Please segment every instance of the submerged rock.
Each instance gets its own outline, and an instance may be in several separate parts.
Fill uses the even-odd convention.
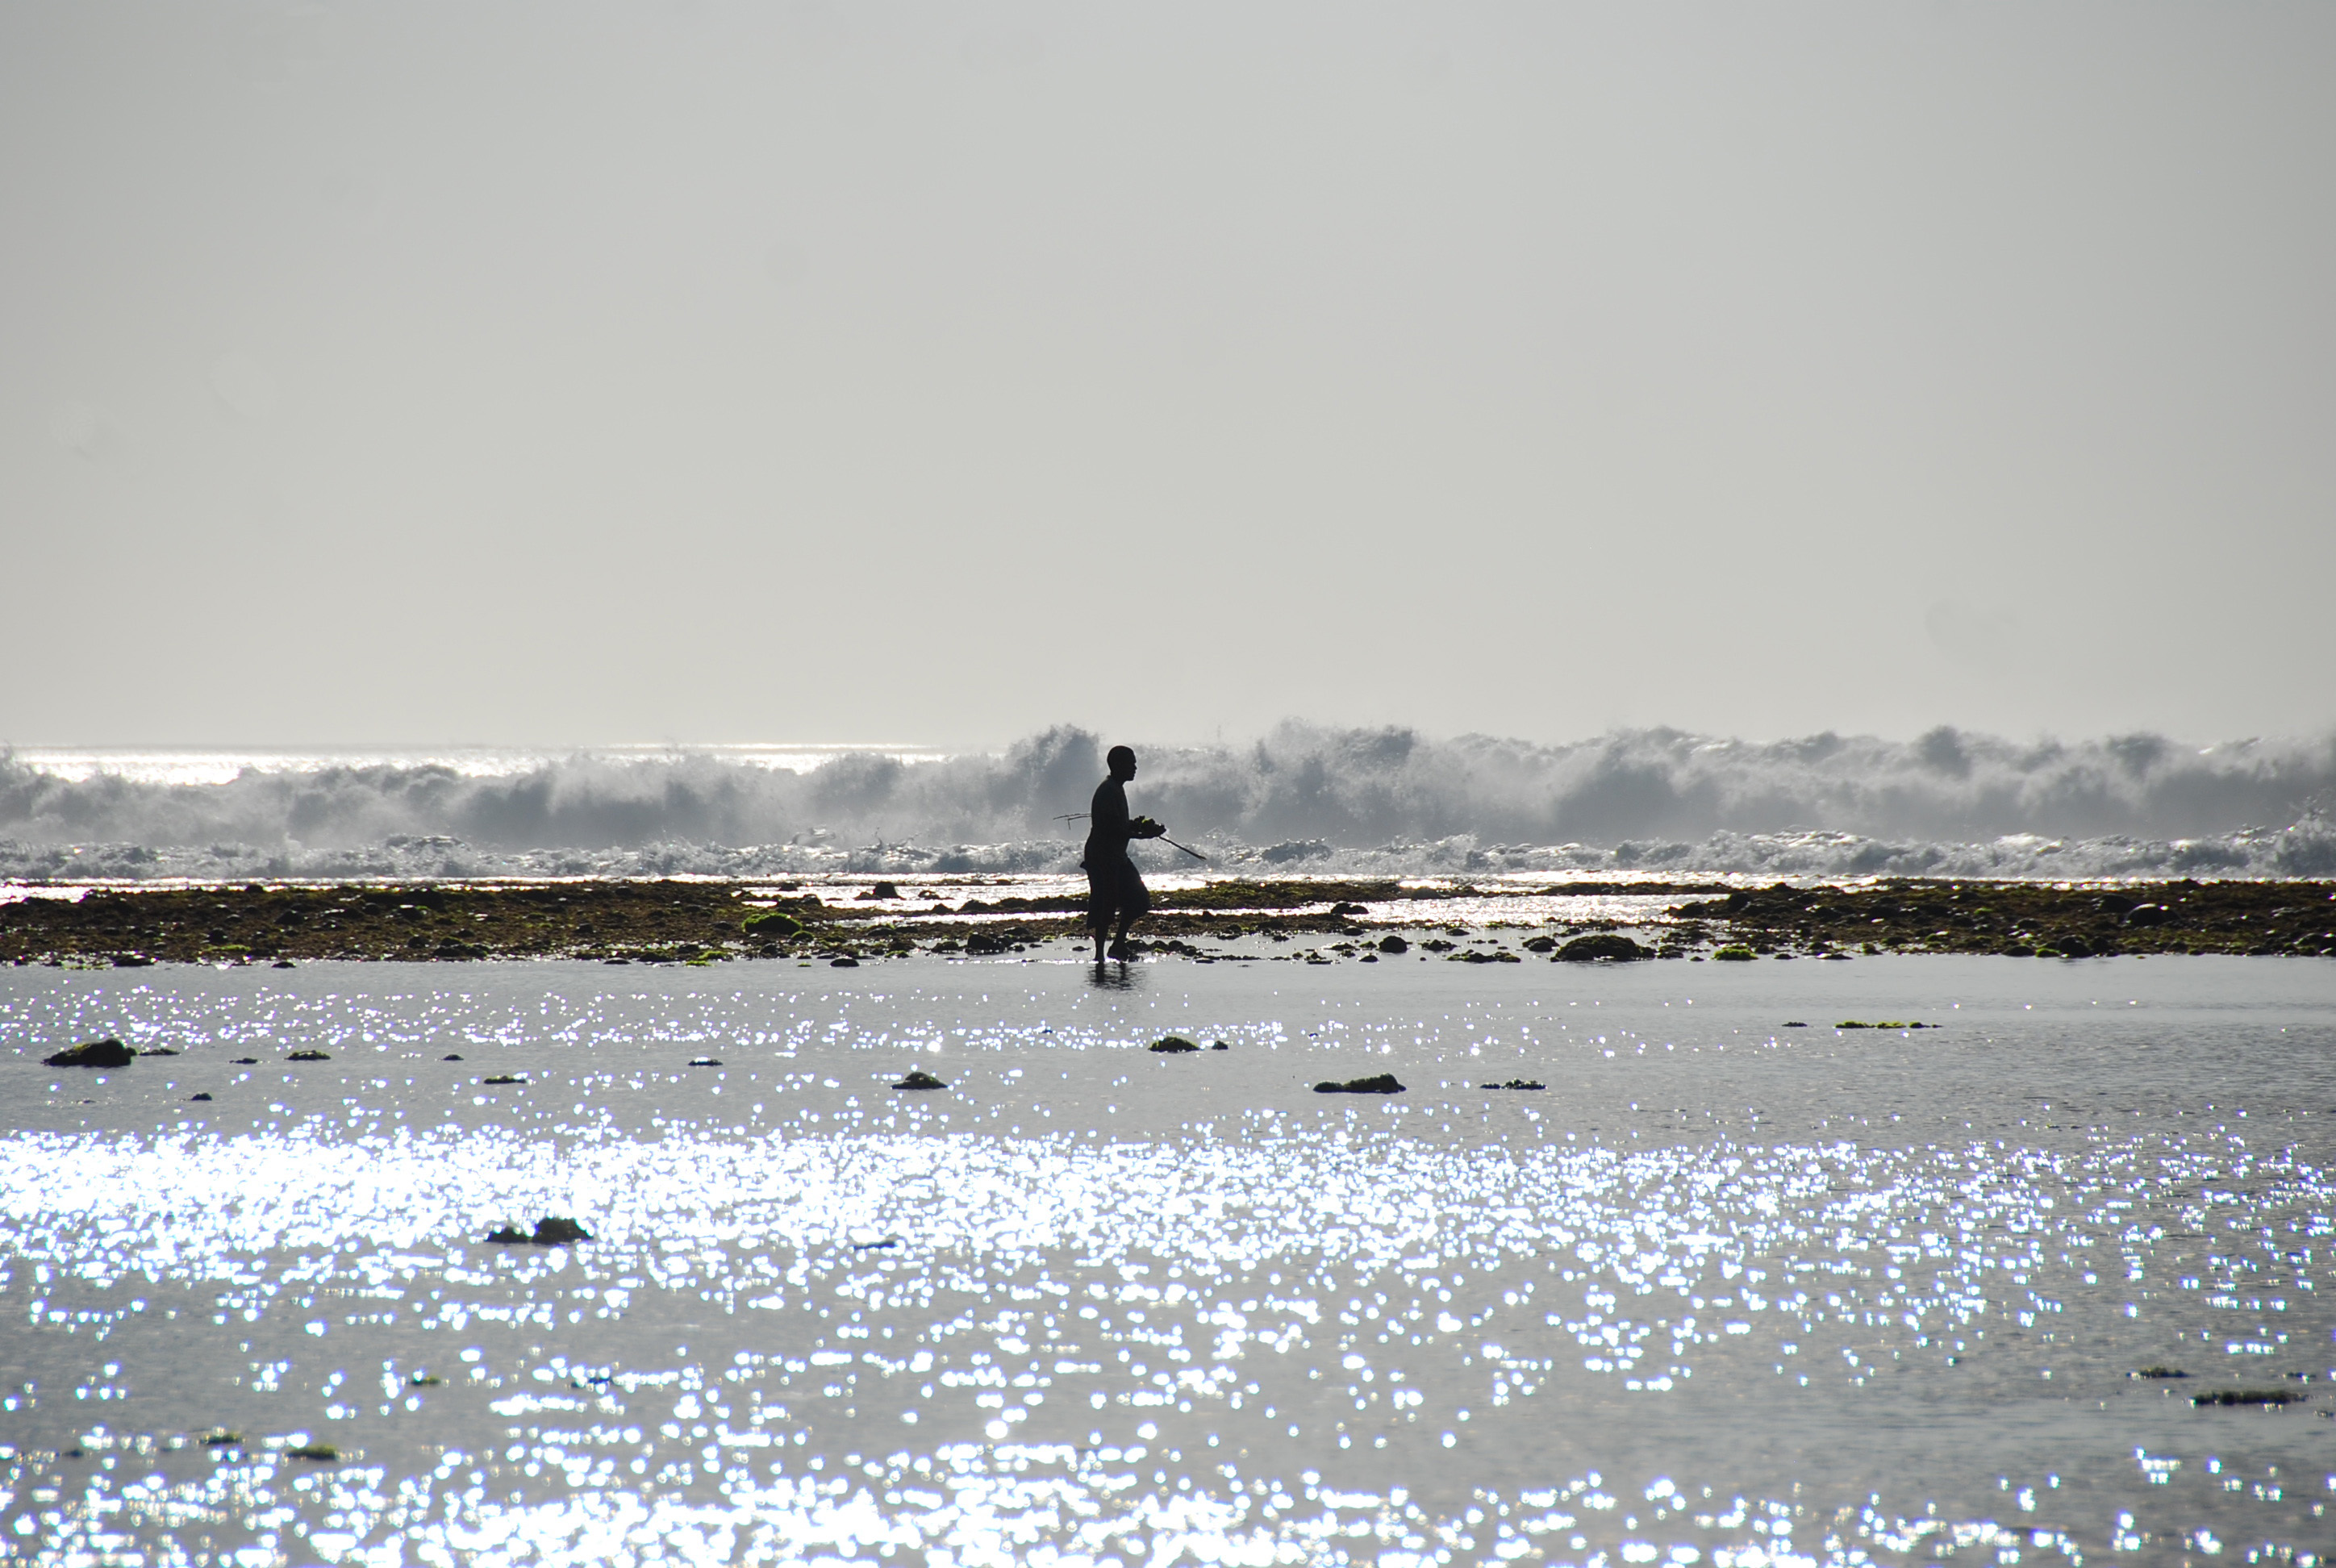
[[[322,1051],[309,1049],[290,1053],[286,1059],[294,1062],[312,1062],[331,1060],[329,1055]]]
[[[339,1450],[332,1444],[312,1443],[288,1448],[285,1451],[287,1457],[323,1462],[337,1462],[341,1457]]]
[[[1148,1048],[1151,1052],[1164,1054],[1179,1054],[1195,1052],[1202,1049],[1197,1043],[1181,1037],[1170,1036],[1154,1042]]]
[[[525,1086],[530,1081],[521,1076],[504,1075],[485,1077],[481,1081],[487,1086]]]
[[[690,1060],[687,1065],[694,1067],[713,1066],[717,1067],[725,1065],[719,1058],[701,1057]]]
[[[545,1246],[559,1246],[592,1239],[591,1234],[572,1218],[547,1216],[539,1220],[532,1233],[525,1233],[508,1224],[484,1237],[485,1242],[496,1244],[527,1244]]]
[[[1543,1082],[1520,1079],[1512,1079],[1502,1083],[1482,1086],[1487,1089],[1501,1090],[1543,1090],[1547,1086]]]
[[[949,1086],[944,1082],[920,1069],[911,1070],[903,1079],[891,1086],[895,1090],[916,1091],[946,1089]]]
[[[1611,932],[1598,932],[1576,938],[1557,950],[1553,958],[1562,961],[1623,961],[1652,959],[1653,951],[1629,938]]]
[[[167,1047],[154,1047],[139,1051],[138,1056],[148,1057],[176,1057],[181,1054],[178,1050]]]
[[[44,1058],[44,1065],[59,1067],[114,1068],[130,1066],[136,1058],[136,1054],[117,1039],[107,1038],[74,1046]]]
[[[2279,1389],[2236,1389],[2217,1391],[2193,1396],[2191,1402],[2195,1407],[2219,1406],[2260,1406],[2277,1407],[2303,1401],[2308,1396],[2300,1391]]]
[[[190,1100],[194,1102],[209,1102],[214,1098],[209,1092],[200,1092],[190,1096]]]
[[[1388,1094],[1406,1092],[1406,1087],[1391,1074],[1382,1074],[1343,1082],[1326,1081],[1316,1084],[1313,1090],[1319,1093]]]

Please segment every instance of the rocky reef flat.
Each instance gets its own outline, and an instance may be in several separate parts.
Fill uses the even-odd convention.
[[[1149,954],[1202,961],[1270,959],[1377,962],[1397,956],[1473,962],[1781,959],[1897,952],[1949,952],[2072,959],[2122,954],[2336,955],[2336,883],[2290,880],[2084,884],[1909,879],[1849,883],[1486,882],[1223,878],[1161,890],[1142,933]],[[989,959],[1084,942],[1084,901],[1058,880],[985,878],[902,882],[840,878],[772,883],[706,880],[271,884],[42,890],[0,905],[0,962],[134,967],[152,963],[290,963],[316,959],[453,961],[550,958],[706,964],[759,959],[854,963],[917,955]]]

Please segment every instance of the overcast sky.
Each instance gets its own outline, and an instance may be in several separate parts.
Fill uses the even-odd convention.
[[[26,0],[0,15],[0,743],[898,740],[988,745],[1058,720],[1157,739],[1234,737],[1286,716],[1555,739],[1648,723],[1763,737],[1818,730],[2165,731],[2196,739],[2322,730],[2336,720],[2336,5],[1913,4],[669,4],[120,5]]]

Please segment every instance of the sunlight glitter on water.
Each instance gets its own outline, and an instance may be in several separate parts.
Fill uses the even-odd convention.
[[[1231,993],[1239,1047],[1176,1063],[1130,1048],[1144,998],[1033,990],[936,1020],[937,994],[609,992],[583,967],[524,989],[258,995],[247,976],[110,996],[189,1044],[175,1077],[209,1071],[191,1057],[333,1035],[346,1061],[252,1079],[249,1129],[136,1125],[136,1100],[93,1105],[109,1126],[26,1126],[0,1144],[0,1354],[15,1375],[6,1530],[56,1561],[545,1563],[920,1558],[947,1563],[1537,1560],[1757,1563],[2140,1550],[2317,1552],[2330,1322],[2317,1290],[2335,1208],[2325,1170],[2261,1121],[2196,1122],[2180,1093],[2129,1126],[1920,1135],[1685,1131],[1633,1144],[1609,1115],[1701,1089],[1725,1104],[1747,1057],[1773,1117],[1850,1109],[1890,1127],[1878,1065],[1956,1077],[1963,1051],[2018,1052],[2019,1039],[1763,1042],[1721,1054],[1743,1020],[1611,998],[1598,1036],[1570,1040],[1544,1018],[1515,1049],[1569,1076],[1533,1106],[1450,1084],[1524,1008],[1472,990],[1306,1018]],[[1303,1091],[1314,1066],[1355,1053],[1393,1062],[1414,1094],[1358,1108]],[[430,1081],[426,1060],[451,1031],[527,1065],[527,1086],[474,1094],[464,1062]],[[579,1214],[593,1239],[546,1249],[483,1246],[490,1225]],[[2193,1389],[2279,1385],[2308,1395],[2292,1410],[2194,1411]],[[905,1050],[942,1064],[950,1091],[898,1096],[884,1083]],[[732,1066],[695,1076],[631,1065],[713,1039]],[[2193,1378],[2156,1383],[2129,1374],[2178,1353]],[[1864,1082],[1824,1065],[1854,1046]]]

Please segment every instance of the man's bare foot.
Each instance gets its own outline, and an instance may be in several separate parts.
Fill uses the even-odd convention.
[[[1134,951],[1126,939],[1123,938],[1113,942],[1108,950],[1108,957],[1124,961],[1132,959]]]

